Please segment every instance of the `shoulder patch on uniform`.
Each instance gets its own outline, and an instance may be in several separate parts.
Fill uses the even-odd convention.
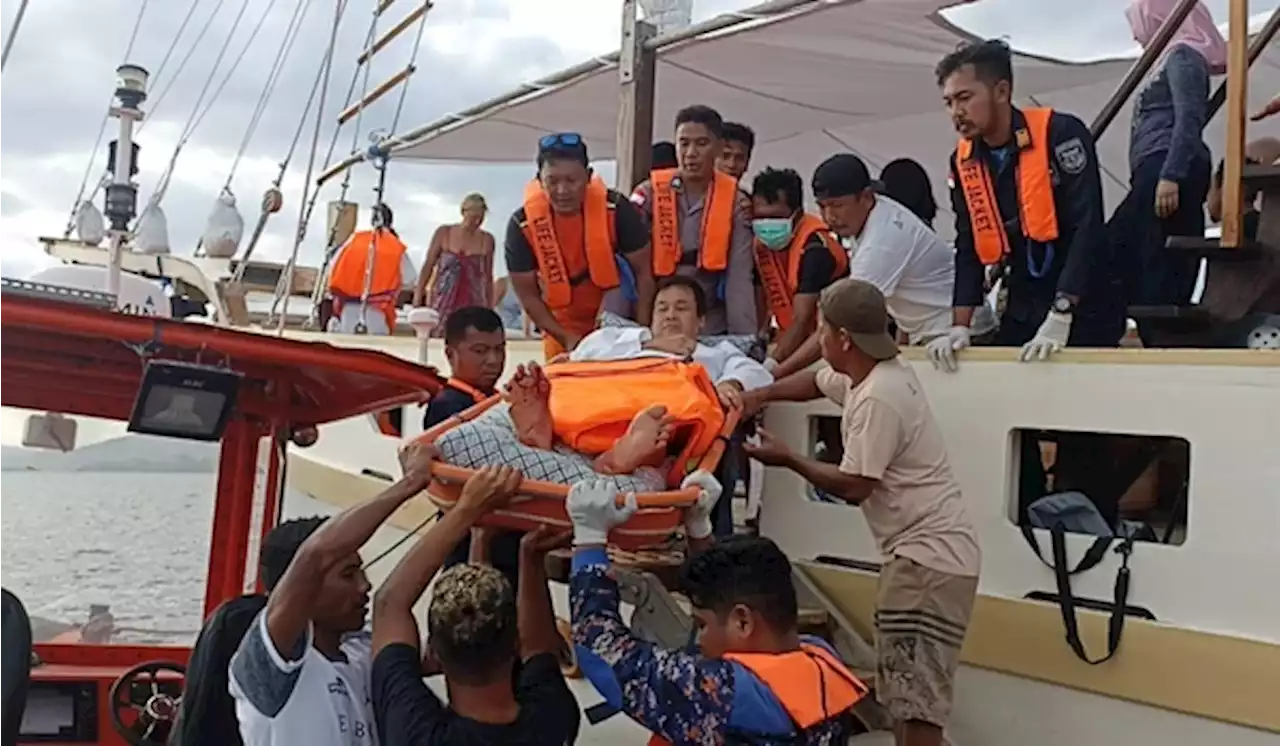
[[[1087,153],[1080,138],[1074,137],[1060,144],[1055,147],[1055,155],[1058,162],[1064,171],[1070,174],[1078,174],[1083,171],[1088,161]]]
[[[643,207],[647,201],[647,193],[643,186],[638,186],[632,193],[629,200],[638,207]]]

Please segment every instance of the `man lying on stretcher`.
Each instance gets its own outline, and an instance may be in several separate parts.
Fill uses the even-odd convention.
[[[773,383],[771,372],[727,342],[712,347],[699,343],[697,339],[708,305],[702,287],[689,278],[677,275],[662,279],[657,285],[651,327],[602,327],[584,338],[569,356],[568,362],[613,361],[658,357],[689,361],[702,365],[714,386],[721,406],[726,409],[741,407],[741,394]],[[603,474],[628,474],[642,466],[657,466],[666,458],[673,433],[673,418],[661,401],[637,412],[625,433],[595,460],[594,469]],[[557,436],[552,414],[551,383],[542,369],[535,364],[518,367],[505,393],[511,404],[510,415],[523,444],[548,450]]]

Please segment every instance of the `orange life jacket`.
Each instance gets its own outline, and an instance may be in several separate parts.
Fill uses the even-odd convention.
[[[739,193],[736,180],[717,171],[704,199],[698,266],[705,271],[720,272],[727,269],[734,218]],[[680,221],[678,205],[678,195],[673,182],[679,169],[665,169],[651,172],[650,185],[652,204],[652,222],[651,237],[654,273],[656,277],[666,277],[675,273],[684,251],[680,238]]]
[[[868,687],[861,681],[836,657],[823,647],[803,642],[799,650],[780,654],[766,654],[729,653],[724,655],[724,659],[737,662],[749,670],[766,685],[779,701],[799,731],[805,731],[823,722],[845,714],[869,693]],[[649,741],[649,746],[672,746],[668,740],[655,734]]]
[[[1038,243],[1045,244],[1056,241],[1059,236],[1050,165],[1050,148],[1049,128],[1052,112],[1050,108],[1022,109],[1027,128],[1015,133],[1016,145],[1020,148],[1016,166],[1020,225],[1025,237]],[[976,253],[983,264],[992,265],[1001,261],[1011,250],[990,171],[984,159],[974,156],[974,142],[962,138],[957,145],[955,160],[961,189],[969,214]]]
[[[664,405],[675,421],[676,436],[671,440],[684,443],[679,464],[709,450],[723,428],[726,417],[713,384],[703,365],[666,358],[643,357],[617,361],[569,362],[546,367],[546,373],[551,382],[550,413],[556,436],[573,450],[589,455],[605,453],[624,435],[636,414],[654,405]]]
[[[457,378],[451,377],[445,383],[445,385],[472,397],[474,402],[481,402],[494,394],[486,394],[468,383]]]
[[[799,283],[799,272],[806,245],[812,235],[817,234],[835,261],[835,276],[843,276],[848,270],[848,255],[831,234],[826,224],[818,217],[804,212],[796,227],[791,241],[786,250],[778,251],[770,249],[757,240],[754,244],[756,264],[772,313],[782,330],[786,330],[793,322],[793,299]]]
[[[359,302],[364,292],[366,269],[372,245],[373,251],[373,269],[369,286],[368,305],[381,311],[386,318],[388,329],[394,331],[396,323],[396,302],[402,289],[403,281],[401,266],[407,247],[395,234],[385,229],[358,231],[341,249],[335,259],[329,276],[328,289],[333,301],[335,314],[340,314],[342,306],[348,302]]]
[[[608,190],[602,179],[595,175],[588,185],[582,214],[574,216],[559,216],[554,214],[547,196],[536,179],[526,186],[524,197],[525,224],[522,229],[537,262],[544,301],[555,318],[565,329],[582,336],[593,330],[605,291],[618,287],[620,278],[615,256],[616,237],[615,216],[608,204]],[[544,333],[544,350],[549,358],[565,350],[554,339]]]

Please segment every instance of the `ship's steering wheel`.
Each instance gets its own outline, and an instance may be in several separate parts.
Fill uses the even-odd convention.
[[[111,723],[115,730],[125,741],[133,746],[141,746],[166,743],[178,716],[181,704],[181,695],[173,697],[160,689],[161,673],[174,673],[184,679],[186,670],[183,665],[169,661],[158,660],[141,663],[128,670],[113,683],[109,693]],[[133,712],[133,717],[122,717],[125,712]]]

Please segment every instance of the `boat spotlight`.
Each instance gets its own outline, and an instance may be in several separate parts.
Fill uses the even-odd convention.
[[[152,360],[147,363],[133,408],[128,428],[131,432],[204,441],[216,441],[220,439],[235,408],[242,375],[223,368],[172,361]]]

